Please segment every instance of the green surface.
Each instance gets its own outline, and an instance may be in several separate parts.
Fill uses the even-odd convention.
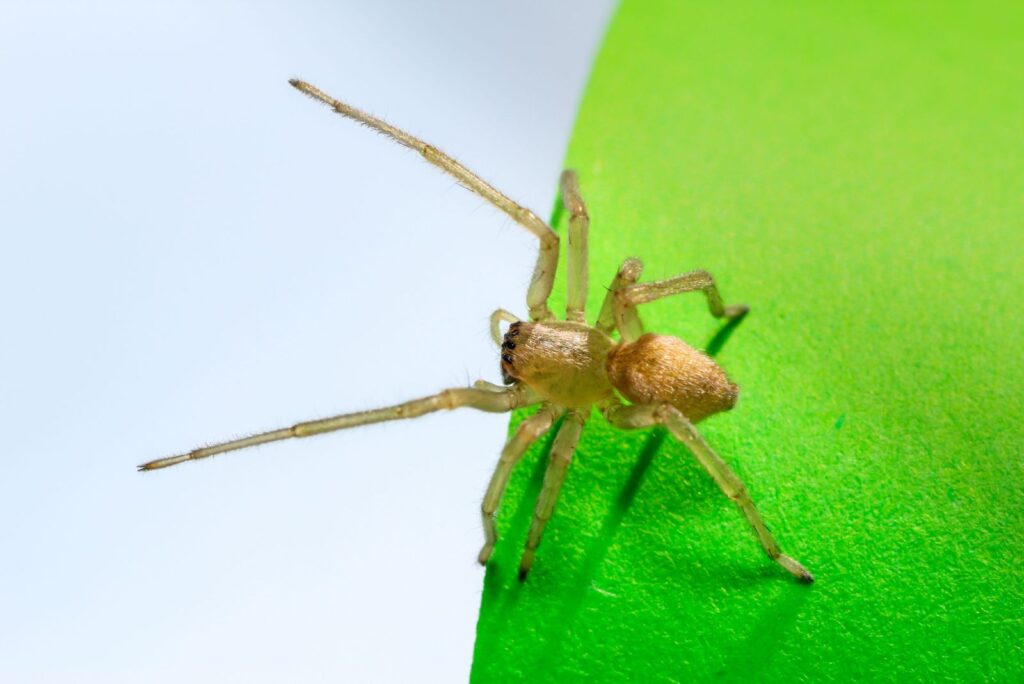
[[[625,2],[611,28],[585,96],[569,154],[592,214],[590,317],[622,257],[642,257],[648,280],[703,266],[716,275],[726,300],[750,303],[752,314],[715,341],[716,357],[742,389],[738,408],[700,424],[709,442],[736,468],[783,547],[815,572],[817,584],[801,586],[763,556],[747,524],[683,448],[658,432],[615,433],[596,414],[588,427],[528,581],[521,586],[514,577],[542,468],[543,448],[534,450],[514,475],[500,520],[504,536],[487,571],[473,669],[476,682],[753,680],[758,681],[1021,681],[1024,676],[1024,464],[1021,447],[1022,324],[1020,319],[1024,246],[1024,7],[1021,3],[723,3]],[[720,330],[697,294],[646,306],[646,327],[707,347]]]

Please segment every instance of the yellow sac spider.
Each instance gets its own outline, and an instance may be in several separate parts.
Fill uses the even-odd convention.
[[[694,426],[700,419],[735,406],[739,390],[712,359],[675,337],[644,333],[636,306],[673,295],[697,291],[704,293],[712,316],[733,320],[747,313],[746,305],[724,306],[712,276],[701,269],[657,282],[637,283],[643,265],[635,258],[626,259],[615,275],[594,325],[587,325],[583,312],[588,285],[588,216],[574,171],[566,170],[560,177],[562,201],[569,213],[566,321],[558,321],[547,305],[557,267],[560,239],[550,226],[440,150],[381,120],[337,100],[305,82],[292,79],[290,85],[341,114],[366,125],[419,152],[427,160],[500,209],[540,240],[539,254],[527,294],[529,323],[500,308],[491,315],[491,336],[501,348],[501,370],[505,387],[479,380],[474,386],[448,389],[431,396],[389,407],[314,420],[144,463],[138,470],[154,470],[268,442],[312,435],[384,421],[411,418],[443,409],[469,407],[490,412],[508,412],[524,406],[539,405],[539,410],[521,423],[505,445],[481,506],[485,541],[478,558],[481,564],[488,562],[497,541],[495,515],[512,470],[528,448],[565,416],[554,442],[518,573],[523,580],[529,572],[546,523],[550,518],[583,427],[595,405],[614,427],[632,429],[661,425],[689,448],[725,494],[736,503],[753,528],[765,553],[801,581],[812,582],[813,577],[797,560],[783,553],[762,519],[738,476],[708,445]],[[504,321],[510,324],[503,336],[499,325]],[[617,330],[619,342],[610,337]]]

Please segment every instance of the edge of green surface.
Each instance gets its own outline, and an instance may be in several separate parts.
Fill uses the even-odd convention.
[[[626,2],[615,17],[590,79],[566,162],[578,170],[591,217],[590,319],[623,257],[641,256],[650,280],[701,267],[714,273],[726,299],[751,304],[750,317],[723,332],[698,296],[675,298],[643,309],[646,326],[710,350],[742,389],[739,407],[699,425],[709,442],[736,469],[783,548],[807,564],[819,582],[803,587],[764,557],[743,520],[682,446],[660,432],[614,432],[595,414],[588,425],[527,583],[516,581],[516,568],[551,440],[528,453],[510,483],[499,520],[502,537],[485,577],[472,681],[684,681],[715,677],[764,681],[848,680],[1010,680],[1024,676],[1024,571],[1017,557],[1024,544],[1024,458],[1021,451],[1022,327],[1013,314],[1024,274],[1024,70],[1024,7],[1007,3],[867,3],[860,5]]]

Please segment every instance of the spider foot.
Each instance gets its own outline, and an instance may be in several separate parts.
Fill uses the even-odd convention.
[[[518,575],[519,581],[524,581],[526,578],[532,566],[534,558],[534,551],[531,549],[527,549],[524,553],[521,560]]]
[[[479,553],[478,557],[478,561],[480,565],[485,566],[490,558],[493,552],[494,548],[493,544],[485,544]]]
[[[814,582],[814,578],[808,570],[800,563],[796,560],[784,554],[782,554],[775,559],[779,564],[792,574],[800,581],[804,583],[810,584]]]
[[[749,306],[744,304],[740,304],[738,305],[733,305],[725,307],[724,315],[723,317],[730,320],[742,319],[749,311]]]

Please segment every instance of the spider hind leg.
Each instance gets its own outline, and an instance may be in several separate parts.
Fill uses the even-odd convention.
[[[724,494],[736,503],[754,531],[765,553],[799,580],[806,583],[812,583],[814,579],[810,572],[797,560],[785,554],[765,524],[749,495],[744,484],[732,469],[713,451],[693,425],[680,411],[667,404],[619,406],[607,408],[604,413],[611,424],[622,429],[637,429],[661,424],[665,426],[673,436],[686,445],[704,468],[711,476]]]

